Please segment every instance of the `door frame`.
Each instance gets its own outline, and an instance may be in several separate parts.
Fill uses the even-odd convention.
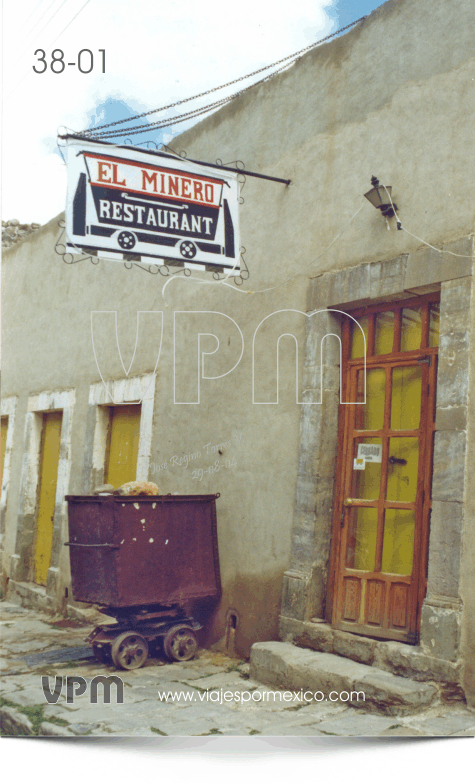
[[[86,450],[87,458],[85,462],[82,480],[82,494],[91,494],[94,487],[104,484],[106,466],[110,413],[112,405],[126,405],[140,402],[141,410],[139,443],[136,476],[136,481],[149,481],[149,471],[153,472],[151,460],[155,387],[156,377],[154,373],[119,379],[107,382],[107,387],[102,381],[89,386],[89,407],[86,425]]]
[[[36,501],[34,539],[32,551],[32,579],[35,584],[42,586],[46,585],[48,571],[51,566],[53,553],[54,521],[57,503],[56,493],[59,476],[62,431],[63,425],[63,409],[56,409],[52,411],[46,411],[41,414],[41,433],[38,458],[37,503]],[[50,508],[49,503],[45,503],[44,484],[45,478],[46,440],[48,433],[48,423],[55,415],[59,422],[59,429],[57,437],[57,454],[53,456],[55,472],[54,497]],[[48,514],[52,510],[51,521],[51,531],[48,531],[50,524],[46,526],[43,519],[43,513],[46,507]],[[41,552],[45,555],[47,564],[44,576],[39,565],[39,556]]]
[[[16,581],[29,582],[34,581],[34,552],[38,490],[40,478],[39,473],[41,440],[43,423],[43,413],[62,410],[63,419],[62,423],[54,520],[53,545],[47,580],[46,591],[47,596],[57,598],[58,593],[62,590],[59,574],[61,559],[65,557],[63,545],[67,532],[67,505],[63,498],[69,491],[69,486],[72,463],[72,452],[71,445],[73,420],[76,397],[75,390],[46,391],[30,396],[28,400],[24,428],[24,436],[17,516],[15,551],[10,557],[10,578]]]
[[[421,522],[415,521],[413,574],[418,582],[409,601],[411,623],[407,632],[399,633],[394,630],[375,629],[374,633],[356,623],[337,621],[338,603],[341,597],[341,584],[340,575],[342,557],[342,519],[349,517],[345,512],[344,499],[349,467],[348,447],[353,435],[356,404],[340,406],[338,424],[338,450],[336,463],[330,568],[326,609],[326,619],[335,628],[369,637],[394,640],[414,644],[418,641],[422,605],[427,588],[430,518],[432,504],[431,491],[435,421],[438,347],[429,347],[429,304],[440,302],[440,296],[438,292],[422,296],[347,311],[355,319],[369,316],[366,369],[389,364],[393,366],[410,364],[428,358],[429,364],[425,389],[421,383],[421,420],[426,413],[426,432],[421,441],[423,447],[419,455],[418,481],[422,482]],[[428,305],[423,311],[421,338],[422,349],[400,352],[400,320],[402,308]],[[354,367],[364,366],[364,359],[350,359],[350,321],[344,318],[342,326],[342,400],[356,400],[355,390],[350,387]],[[375,314],[389,311],[395,311],[395,327],[392,353],[385,355],[373,355],[375,332]],[[402,576],[400,582],[410,583],[412,579]]]

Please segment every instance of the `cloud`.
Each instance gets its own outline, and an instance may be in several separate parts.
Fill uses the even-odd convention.
[[[332,6],[331,0],[295,0],[291,3],[250,0],[224,4],[222,0],[118,0],[99,0],[89,3],[54,45],[65,53],[65,63],[77,62],[79,50],[90,49],[94,56],[94,69],[90,74],[80,73],[77,66],[65,66],[63,73],[53,73],[50,69],[52,42],[84,4],[84,0],[69,0],[40,35],[40,30],[61,3],[57,0],[43,20],[35,28],[41,8],[30,18],[38,0],[4,0],[5,51],[4,130],[4,216],[44,223],[63,209],[66,183],[64,168],[52,149],[51,140],[60,124],[79,131],[89,126],[91,111],[105,111],[109,101],[122,101],[131,112],[140,112],[173,102],[239,77],[289,54],[330,32],[334,24],[327,12]],[[33,65],[39,61],[33,54],[38,47],[44,49],[48,66],[44,74],[34,74]],[[185,124],[163,130],[168,136],[185,128]],[[105,70],[102,74],[100,49],[105,49]],[[237,88],[229,87],[228,94]]]

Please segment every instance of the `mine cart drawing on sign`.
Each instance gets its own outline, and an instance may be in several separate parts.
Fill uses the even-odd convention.
[[[87,639],[99,661],[125,669],[134,669],[143,665],[150,655],[164,653],[169,660],[184,661],[192,658],[198,647],[196,632],[203,627],[186,612],[185,606],[192,601],[219,597],[221,591],[217,542],[215,499],[218,495],[156,496],[67,496],[69,520],[69,542],[73,596],[75,600],[96,604],[105,614],[116,618],[116,623],[97,626]]]

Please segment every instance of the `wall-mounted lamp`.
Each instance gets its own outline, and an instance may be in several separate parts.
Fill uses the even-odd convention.
[[[373,175],[371,179],[372,189],[366,193],[364,195],[374,207],[380,210],[383,216],[387,217],[393,217],[398,208],[394,201],[391,204],[392,196],[392,186],[384,186],[379,184],[379,180]]]

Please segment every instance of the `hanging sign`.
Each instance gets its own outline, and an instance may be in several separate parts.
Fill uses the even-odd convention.
[[[66,220],[67,248],[72,253],[84,252],[114,260],[164,264],[199,269],[221,269],[238,276],[240,272],[238,213],[239,188],[236,174],[166,155],[161,155],[90,142],[70,139],[66,145],[68,177]]]

